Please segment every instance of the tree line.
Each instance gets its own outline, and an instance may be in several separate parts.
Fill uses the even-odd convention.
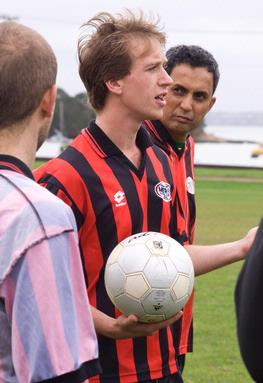
[[[71,139],[76,137],[82,129],[88,126],[90,121],[95,118],[95,113],[88,101],[86,93],[80,93],[73,97],[69,96],[63,89],[59,88],[58,87],[58,91],[55,109],[54,116],[49,136],[59,134]],[[197,141],[210,141],[211,137],[207,138],[204,131],[205,123],[204,121],[200,126],[191,133],[196,140]]]
[[[95,118],[95,114],[94,110],[90,107],[85,93],[80,93],[73,97],[69,96],[64,90],[59,88],[58,91],[53,121],[49,135],[52,136],[59,133],[66,137],[71,138],[76,137],[79,132],[84,128],[88,126],[90,121]]]

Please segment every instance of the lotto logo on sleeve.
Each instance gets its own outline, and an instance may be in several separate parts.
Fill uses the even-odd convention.
[[[126,201],[125,194],[123,191],[120,191],[116,192],[114,196],[114,200],[116,203],[115,207],[116,206],[117,207],[126,205]]]
[[[163,181],[162,181],[157,184],[156,184],[155,188],[155,192],[158,197],[162,199],[166,202],[170,202],[172,198],[171,197],[171,188],[170,184],[167,183]]]

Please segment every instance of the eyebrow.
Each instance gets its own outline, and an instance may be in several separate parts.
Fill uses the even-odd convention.
[[[187,88],[182,85],[177,83],[173,83],[172,85],[171,83],[171,88],[175,88],[175,87],[179,88],[183,90],[189,90]]]
[[[173,83],[171,86],[171,88],[173,88],[177,87],[181,89],[182,90],[188,91],[188,87],[187,89],[186,87],[182,85],[177,83]],[[192,93],[194,94],[200,94],[209,95],[209,92],[208,92],[204,90],[197,90]]]
[[[165,65],[166,61],[167,60],[156,60],[154,61],[153,61],[145,65],[146,67],[147,68],[152,66]]]
[[[199,90],[201,91],[196,91],[193,93],[194,95],[199,94],[200,95],[209,96],[209,93],[207,91]]]

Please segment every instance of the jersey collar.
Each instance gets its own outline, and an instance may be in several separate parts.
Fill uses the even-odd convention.
[[[88,131],[92,136],[95,141],[100,148],[106,155],[108,157],[122,154],[121,150],[115,145],[103,131],[95,122],[96,121],[91,121]],[[143,153],[145,152],[148,147],[153,146],[153,144],[146,131],[141,127],[138,132],[137,135],[136,139],[136,143],[142,152]]]
[[[151,121],[155,128],[159,136],[164,144],[167,143],[170,145],[173,150],[178,156],[179,157],[181,157],[185,150],[185,149],[187,142],[189,136],[187,136],[185,144],[184,149],[180,150],[178,147],[170,134],[163,124],[158,120],[153,120],[155,121]]]
[[[10,170],[24,175],[32,179],[34,179],[32,172],[26,164],[19,159],[13,156],[9,155],[0,154],[0,169]]]

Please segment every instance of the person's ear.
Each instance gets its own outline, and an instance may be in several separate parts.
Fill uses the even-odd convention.
[[[40,104],[40,109],[44,116],[49,118],[52,117],[54,110],[56,99],[57,91],[57,87],[58,86],[54,85],[48,89],[45,93]]]
[[[118,95],[121,94],[122,90],[122,85],[121,80],[109,80],[105,82],[105,84],[109,92],[113,93]]]
[[[209,107],[209,111],[208,109],[209,112],[214,105],[216,101],[216,97],[214,95],[211,99]]]

